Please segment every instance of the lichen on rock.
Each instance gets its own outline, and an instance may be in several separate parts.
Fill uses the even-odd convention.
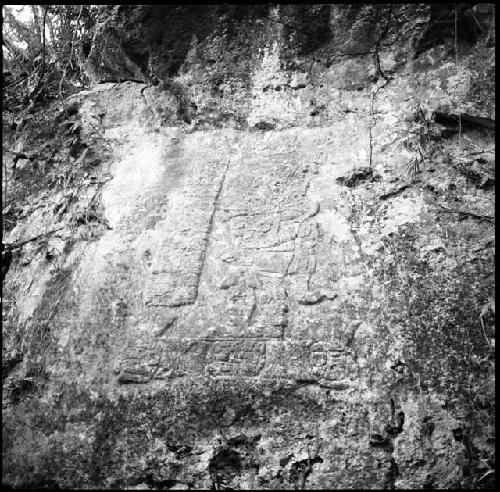
[[[6,237],[13,254],[4,282],[3,483],[17,488],[52,483],[64,488],[211,488],[220,489],[488,487],[494,484],[494,246],[494,88],[484,77],[494,65],[493,6],[375,5],[153,5],[104,7],[86,67],[95,86],[70,97],[71,116],[46,113],[45,128],[31,127],[18,143],[17,173],[40,202],[25,209]],[[67,157],[73,166],[57,178],[63,157],[54,169],[54,187],[39,195],[33,161],[48,162],[47,151],[34,153],[41,138],[56,144],[61,134],[50,130],[55,120],[79,131]]]

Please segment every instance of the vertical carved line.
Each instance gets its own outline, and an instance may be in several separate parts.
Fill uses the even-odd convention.
[[[200,267],[198,271],[197,279],[195,289],[195,298],[193,302],[195,302],[198,297],[200,280],[204,270],[206,261],[206,257],[209,246],[213,228],[215,215],[218,209],[220,198],[221,193],[225,182],[229,167],[230,159],[227,160],[226,166],[224,170],[213,202],[213,206],[204,240],[204,246],[201,255],[201,263]]]

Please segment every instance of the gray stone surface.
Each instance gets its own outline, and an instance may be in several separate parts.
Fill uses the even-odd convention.
[[[100,189],[99,202],[109,227],[87,241],[86,225],[65,235],[73,246],[60,255],[57,272],[34,250],[28,250],[29,264],[15,263],[7,278],[9,316],[4,354],[23,353],[24,360],[7,378],[4,387],[29,377],[36,361],[46,378],[35,396],[10,409],[7,431],[17,428],[4,475],[6,484],[23,484],[20,462],[34,456],[30,478],[49,475],[65,487],[198,488],[413,488],[469,485],[470,468],[491,453],[488,430],[471,432],[470,425],[492,416],[486,404],[468,407],[461,384],[468,376],[479,400],[492,402],[493,386],[479,390],[475,378],[493,381],[487,344],[495,342],[491,317],[482,333],[478,318],[482,303],[493,294],[493,281],[484,280],[493,267],[493,239],[471,257],[473,248],[492,235],[492,223],[441,211],[440,206],[493,217],[494,188],[476,186],[449,162],[470,164],[472,151],[482,153],[474,172],[487,175],[494,166],[493,134],[479,131],[436,141],[416,180],[406,177],[408,160],[414,158],[423,124],[413,122],[420,107],[428,117],[437,106],[489,116],[491,109],[471,97],[478,75],[472,61],[494,60],[491,46],[462,58],[460,68],[437,47],[413,61],[411,43],[424,40],[430,7],[396,6],[402,21],[399,41],[381,50],[380,61],[390,79],[379,76],[370,50],[380,34],[380,6],[330,6],[330,24],[351,36],[332,35],[314,51],[318,59],[331,49],[337,58],[321,64],[306,50],[308,35],[293,7],[276,7],[264,17],[250,7],[234,38],[224,26],[186,42],[184,64],[163,87],[134,82],[101,84],[76,96],[84,130],[91,133],[102,111],[100,131],[110,146],[111,158],[98,169],[110,178]],[[101,67],[93,72],[98,80],[141,78],[147,70],[123,54],[121,69],[110,55],[123,51],[114,35]],[[34,212],[9,235],[12,241],[52,224],[52,210]],[[28,430],[33,413],[43,415],[58,428]],[[275,19],[296,21],[297,53],[285,29]],[[477,449],[474,460],[458,430],[465,433]],[[151,57],[158,73],[172,69]],[[16,408],[22,408],[26,416],[14,425]],[[83,193],[77,200],[84,209],[90,199]],[[106,39],[105,24],[94,42]],[[216,70],[223,74],[214,89]]]

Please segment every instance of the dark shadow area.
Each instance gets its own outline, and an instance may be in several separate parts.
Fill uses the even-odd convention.
[[[112,26],[105,27],[101,34],[95,39],[93,50],[101,61],[99,68],[100,77],[109,81],[111,75],[118,80],[134,79],[131,68],[112,55],[119,45],[133,63],[139,67],[145,79],[164,81],[178,74],[190,49],[196,44],[200,43],[212,33],[224,27],[229,41],[241,35],[241,26],[251,19],[262,18],[267,15],[269,5],[163,5],[121,6]],[[97,53],[102,52],[102,57]]]
[[[289,5],[284,5],[283,8],[287,21],[284,27],[284,38],[289,39],[292,35],[293,37],[298,56],[310,54],[316,50],[331,39],[332,34],[330,26],[330,17],[331,5],[291,4]]]
[[[415,54],[416,59],[424,52],[432,48],[442,44],[449,40],[454,41],[455,37],[455,23],[457,32],[457,43],[471,45],[475,44],[478,40],[481,34],[485,31],[486,27],[471,8],[477,3],[462,3],[458,4],[448,3],[437,3],[430,6],[430,19],[426,30],[424,34],[417,44]]]
[[[449,113],[445,113],[436,111],[434,114],[434,118],[435,122],[449,128],[458,130],[459,126],[461,125],[462,130],[471,130],[480,128],[484,128],[490,130],[495,130],[495,120],[488,118],[474,116],[463,113],[459,115]]]

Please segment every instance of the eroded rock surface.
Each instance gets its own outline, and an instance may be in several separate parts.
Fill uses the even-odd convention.
[[[73,97],[87,132],[95,131],[96,120],[111,154],[98,171],[108,176],[98,194],[106,224],[94,238],[64,231],[57,253],[58,269],[33,248],[10,269],[6,283],[8,317],[4,334],[4,357],[9,364],[4,385],[4,450],[4,482],[16,485],[49,478],[64,487],[104,486],[146,488],[413,488],[467,485],[487,474],[492,451],[492,431],[478,422],[492,422],[494,309],[480,310],[494,295],[493,258],[493,216],[494,180],[494,130],[473,127],[443,138],[431,115],[437,109],[491,118],[495,109],[490,90],[477,91],[484,73],[474,68],[495,65],[489,20],[493,12],[481,6],[472,11],[485,32],[471,31],[463,42],[459,68],[450,51],[447,31],[433,32],[430,19],[450,13],[423,6],[336,6],[167,7],[117,7],[97,36],[88,68],[101,85]],[[52,225],[53,211],[42,209],[10,233],[11,242],[32,234],[36,227]],[[158,31],[158,19],[167,19],[191,34],[178,39]],[[77,199],[82,207],[95,197],[92,186]],[[462,26],[475,25],[473,18],[460,11]],[[315,31],[304,23],[322,20]],[[117,29],[134,21],[136,30]],[[144,51],[156,38],[159,48]],[[415,178],[406,176],[410,161]]]

